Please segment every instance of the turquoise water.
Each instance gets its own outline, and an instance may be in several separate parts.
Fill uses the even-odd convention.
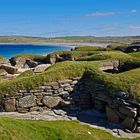
[[[63,50],[69,50],[72,48],[68,47],[61,46],[49,45],[28,45],[30,44],[26,45],[14,45],[16,44],[12,45],[14,44],[10,45],[9,44],[7,45],[0,45],[0,56],[2,56],[9,59],[10,58],[18,54],[38,54],[45,55],[52,52]]]

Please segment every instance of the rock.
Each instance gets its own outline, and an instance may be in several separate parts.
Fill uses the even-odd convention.
[[[7,72],[4,70],[3,69],[0,73],[0,77],[5,77],[3,76],[7,75]]]
[[[42,101],[43,95],[40,95],[36,96],[36,101],[38,106],[42,106],[43,105]]]
[[[16,111],[16,100],[14,99],[9,99],[4,102],[5,107],[5,111],[8,112],[12,112]]]
[[[52,86],[52,87],[54,90],[58,90],[59,88],[59,86],[55,85],[56,86]]]
[[[52,57],[50,58],[49,59],[49,63],[51,64],[55,64],[56,62],[56,57]]]
[[[18,112],[21,113],[25,113],[29,112],[29,109],[27,108],[18,108]]]
[[[19,107],[24,108],[26,108],[36,106],[36,97],[32,95],[28,95],[30,96],[26,96],[24,97],[19,99]]]
[[[25,61],[27,62],[26,63],[29,67],[30,68],[37,67],[35,66],[39,65],[39,63],[35,61],[29,59]]]
[[[124,121],[122,123],[123,126],[128,129],[131,130],[133,129],[135,121],[134,118],[128,117],[126,117]]]
[[[121,113],[126,115],[130,117],[136,117],[137,113],[137,109],[136,108],[132,108],[127,106],[122,106],[124,107],[119,107],[119,112],[121,112]]]
[[[51,66],[51,64],[41,64],[39,65],[34,68],[34,72],[36,73],[40,73],[43,72]]]
[[[108,121],[115,123],[119,123],[119,117],[117,113],[112,109],[108,106],[106,106],[106,113]]]
[[[2,69],[6,71],[7,73],[12,74],[16,74],[18,70],[16,67],[10,65],[4,64],[3,63],[0,67],[0,69]]]
[[[61,100],[60,104],[63,108],[63,106],[67,106],[71,104],[71,103],[72,102],[68,101]]]
[[[36,106],[38,107],[34,107],[30,108],[30,112],[38,111],[41,112],[43,111],[43,108]]]
[[[67,113],[65,111],[61,110],[56,110],[54,109],[53,111],[56,115],[65,116]]]
[[[136,127],[138,128],[135,130],[135,133],[140,133],[140,127]]]
[[[117,94],[116,92],[116,97],[118,97],[122,99],[126,99],[125,100],[129,98],[129,94],[125,92],[118,92]]]
[[[44,96],[42,101],[44,105],[48,107],[49,108],[53,108],[59,105],[60,101],[62,100],[61,97],[54,97],[48,96]]]

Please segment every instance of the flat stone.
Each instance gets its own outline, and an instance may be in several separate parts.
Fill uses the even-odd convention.
[[[5,107],[5,111],[8,112],[12,112],[16,111],[16,100],[14,99],[9,99],[4,102]]]
[[[137,113],[137,112],[136,108],[132,108],[127,106],[125,107],[126,106],[122,107],[119,107],[119,111],[124,114],[130,117],[136,117]]]
[[[39,89],[33,89],[35,90],[30,90],[30,93],[36,93],[43,92],[43,90]]]
[[[30,108],[30,112],[38,111],[41,112],[43,111],[43,108],[37,106],[35,107]]]
[[[53,88],[50,86],[45,86],[45,88],[43,89],[47,90],[51,90]]]
[[[106,113],[108,120],[109,121],[115,123],[119,123],[119,117],[117,113],[111,108],[108,106],[106,106]]]
[[[66,87],[63,89],[69,92],[72,92],[73,90],[73,88],[71,87]]]
[[[61,83],[59,84],[63,84],[72,82],[72,80],[62,80],[57,82]]]
[[[64,91],[64,89],[63,88],[59,88],[57,91],[59,92],[57,93],[60,93]]]
[[[41,64],[39,65],[34,68],[34,72],[36,73],[40,73],[43,72],[51,66],[51,64]]]
[[[17,109],[19,113],[25,113],[29,112],[29,109],[27,108],[19,108]]]
[[[36,106],[36,97],[32,95],[28,95],[30,96],[26,96],[24,97],[19,99],[19,107],[23,108]]]
[[[53,111],[56,115],[65,116],[67,113],[66,112],[62,110],[58,110],[54,109]]]
[[[27,93],[29,91],[25,90],[19,90],[19,93]]]
[[[60,101],[62,100],[61,97],[54,97],[48,96],[44,96],[42,100],[43,104],[49,108],[53,108],[59,105]]]
[[[76,80],[70,83],[74,85],[78,83],[78,81]]]
[[[55,90],[59,89],[59,86],[55,86],[57,85],[51,87]]]
[[[12,74],[16,74],[18,69],[15,67],[10,65],[4,64],[3,63],[0,67],[0,69],[4,69],[7,73]]]
[[[60,85],[60,87],[65,88],[66,87],[70,87],[70,84],[66,83],[68,84],[64,84]]]

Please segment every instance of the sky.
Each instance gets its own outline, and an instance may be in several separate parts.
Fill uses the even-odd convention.
[[[82,36],[86,35],[95,36],[113,36],[140,35],[140,0],[0,0],[0,35],[14,35],[35,36],[46,37],[69,36]]]

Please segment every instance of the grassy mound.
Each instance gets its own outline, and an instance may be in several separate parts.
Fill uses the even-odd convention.
[[[35,75],[33,74],[35,73],[31,70],[28,70],[24,72],[19,75],[18,78],[27,77]]]
[[[135,57],[140,58],[140,52],[132,52],[134,53],[129,53],[129,55],[132,55],[130,56]]]
[[[93,80],[97,80],[105,84],[108,92],[112,95],[113,95],[118,91],[124,91],[131,92],[136,99],[140,100],[140,95],[139,91],[140,91],[139,87],[137,87],[137,90],[133,88],[134,83],[136,85],[140,83],[140,68],[135,69],[127,71],[122,73],[116,74],[105,73],[105,72],[99,70],[100,65],[104,62],[108,62],[110,60],[105,60],[103,61],[86,62],[82,61],[78,62],[74,61],[67,61],[59,63],[56,64],[51,67],[45,72],[44,73],[32,76],[20,78],[10,81],[4,83],[0,83],[0,93],[1,95],[6,93],[13,94],[17,92],[17,90],[24,89],[31,89],[40,85],[43,85],[44,83],[51,82],[59,80],[68,79],[81,76],[88,70],[92,71],[92,74],[88,74],[85,76],[90,77],[93,73]],[[120,61],[120,64],[123,65],[135,66],[140,67],[140,61],[136,61],[132,59],[128,59],[126,60]]]
[[[26,54],[21,54],[17,55],[11,58],[11,61],[15,61],[15,60],[20,58],[21,59],[29,59],[40,62],[46,63],[47,58],[45,57],[47,56],[40,55]]]
[[[77,122],[73,121],[36,121],[22,120],[8,119],[4,118],[0,118],[0,139],[3,140],[72,140],[70,139],[77,140],[118,140],[118,138],[113,137],[112,135],[102,130],[92,128],[86,125],[82,125]],[[139,138],[137,138],[133,140],[139,140]],[[125,139],[120,139],[119,137],[120,140],[124,140]]]
[[[58,51],[60,52],[55,52],[47,55],[47,59],[49,63],[50,58],[56,58],[60,57],[67,58],[71,60],[75,60],[79,58],[84,56],[88,56],[99,53],[99,51]]]
[[[101,47],[95,46],[81,46],[83,47],[79,46],[81,47],[77,47],[76,46],[75,51],[105,51],[109,50],[109,49]]]
[[[79,59],[77,60],[80,61],[94,61],[99,60],[114,59],[120,59],[118,60],[122,59],[120,60],[125,59],[129,59],[132,57],[127,54],[119,51],[106,51],[101,53],[100,53],[90,56],[82,57]]]

